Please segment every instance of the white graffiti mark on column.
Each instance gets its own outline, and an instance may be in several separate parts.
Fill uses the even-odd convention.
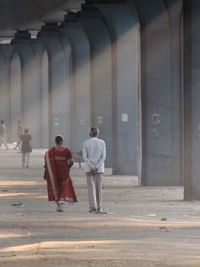
[[[55,126],[59,126],[59,122],[58,118],[54,118],[53,121],[53,125]]]
[[[197,138],[200,139],[200,125],[199,123],[197,130]]]
[[[87,123],[86,122],[85,119],[81,119],[80,121],[80,125],[83,126]]]
[[[159,129],[161,121],[161,117],[160,114],[156,113],[153,113],[151,118],[152,120],[152,124],[153,126],[151,130],[152,136],[156,138],[159,138],[160,134],[160,129]]]

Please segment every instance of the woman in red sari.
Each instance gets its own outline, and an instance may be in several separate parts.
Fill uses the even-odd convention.
[[[73,164],[72,154],[70,150],[64,147],[63,144],[64,140],[62,136],[56,136],[55,141],[55,146],[48,150],[45,155],[45,166],[44,178],[47,182],[47,186],[48,198],[49,201],[55,201],[57,205],[57,212],[63,212],[62,205],[63,201],[77,202],[77,198],[75,193],[70,175],[70,169]]]

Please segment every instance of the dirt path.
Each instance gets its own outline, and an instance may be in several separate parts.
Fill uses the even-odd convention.
[[[140,267],[169,266],[200,266],[200,202],[182,202],[183,188],[179,187],[138,187],[136,177],[110,176],[110,170],[107,170],[104,180],[104,207],[110,211],[108,215],[88,214],[87,191],[83,169],[79,169],[77,165],[72,168],[72,175],[79,201],[76,205],[65,206],[65,213],[55,213],[55,204],[47,202],[46,185],[42,179],[44,150],[37,150],[33,152],[31,169],[21,169],[21,154],[14,151],[4,151],[0,150],[0,266],[19,267],[39,267],[46,266],[50,267],[57,266],[86,267],[90,266],[101,267],[136,266]]]

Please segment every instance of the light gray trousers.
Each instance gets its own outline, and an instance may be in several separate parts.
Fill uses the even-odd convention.
[[[89,173],[86,173],[87,179],[88,194],[89,206],[90,209],[97,209],[101,210],[102,208],[102,187],[103,173],[98,173],[95,175],[94,176]]]

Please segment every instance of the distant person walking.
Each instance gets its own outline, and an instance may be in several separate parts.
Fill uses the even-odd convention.
[[[47,186],[48,198],[49,201],[55,201],[57,205],[57,212],[63,212],[63,208],[62,205],[64,201],[72,202],[77,202],[77,198],[74,189],[70,175],[70,169],[73,164],[72,153],[70,149],[64,147],[64,138],[60,135],[55,137],[55,145],[46,152],[45,157],[45,165],[44,178],[47,182]]]
[[[85,163],[85,171],[87,179],[88,192],[89,208],[89,212],[101,213],[105,213],[102,208],[102,182],[104,170],[104,162],[106,158],[106,146],[104,141],[98,138],[99,133],[99,129],[95,127],[91,127],[89,135],[90,139],[84,142],[83,147],[83,159]]]
[[[22,160],[22,167],[24,168],[26,168],[24,167],[29,168],[29,162],[30,154],[32,151],[32,147],[31,143],[32,139],[31,134],[30,136],[29,131],[26,127],[26,129],[24,129],[24,133],[22,134],[20,138],[21,140],[21,144]]]
[[[1,149],[1,145],[4,144],[4,145],[8,151],[8,149],[9,149],[7,144],[6,135],[6,128],[5,121],[3,120],[1,120],[0,131],[0,147]]]
[[[17,143],[15,147],[14,146],[14,150],[18,148],[21,149],[21,136],[24,132],[24,127],[21,121],[22,120],[17,120]]]

